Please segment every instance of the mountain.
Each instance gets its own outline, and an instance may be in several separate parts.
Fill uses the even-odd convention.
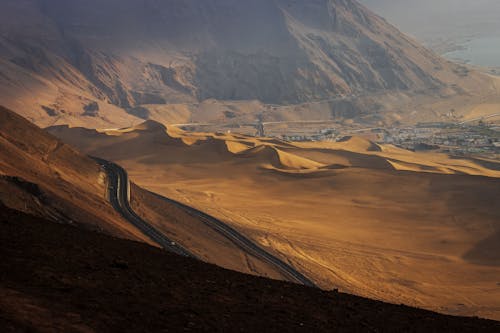
[[[258,0],[250,1],[228,0],[100,0],[78,1],[48,0],[4,0],[0,6],[0,82],[2,102],[43,126],[68,123],[90,127],[128,125],[150,117],[153,107],[176,104],[191,105],[208,99],[227,100],[256,100],[269,104],[289,104],[377,95],[388,92],[431,95],[439,97],[482,91],[490,94],[492,87],[488,78],[446,61],[427,50],[354,0]],[[355,116],[364,111],[375,111],[370,103],[350,105],[349,112]],[[324,112],[330,118],[336,116],[335,105],[326,105]],[[179,113],[166,107],[161,113]]]
[[[3,332],[55,332],[145,332],[171,331],[222,332],[233,331],[248,332],[263,331],[267,332],[300,331],[327,332],[337,331],[494,332],[500,330],[500,322],[475,318],[453,317],[400,305],[393,305],[333,291],[326,291],[242,274],[164,252],[143,244],[113,238],[73,227],[58,224],[6,208],[0,203],[0,326]]]
[[[119,237],[150,242],[146,237],[117,214],[106,199],[106,175],[95,161],[84,155],[45,132],[13,112],[0,106],[0,201],[8,207],[61,223],[81,225],[91,229],[100,230],[112,235]]]

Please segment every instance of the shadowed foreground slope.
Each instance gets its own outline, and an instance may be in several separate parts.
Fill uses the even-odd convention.
[[[335,330],[388,331],[498,331],[500,326],[498,322],[479,319],[447,316],[403,306],[392,305],[335,292],[327,292],[292,284],[245,275],[174,255],[140,243],[117,239],[69,226],[56,224],[0,206],[0,326],[3,332],[34,331],[46,332],[55,330],[80,332],[103,331],[228,331],[330,331]]]

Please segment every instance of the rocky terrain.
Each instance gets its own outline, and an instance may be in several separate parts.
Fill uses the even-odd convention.
[[[119,216],[107,201],[105,196],[107,188],[105,181],[105,175],[97,163],[90,158],[70,147],[13,112],[0,107],[0,201],[9,207],[51,220],[66,223],[83,225],[89,228],[104,231],[117,236],[131,239],[149,241],[143,235],[132,227]]]
[[[415,94],[440,98],[463,94],[490,94],[496,92],[488,78],[446,61],[427,50],[354,0],[260,0],[249,2],[230,0],[197,0],[160,2],[151,0],[64,1],[60,0],[4,0],[0,6],[0,82],[2,103],[43,126],[67,123],[88,127],[127,126],[152,116],[171,123],[179,112],[170,105],[182,105],[195,110],[182,120],[188,122],[204,109],[195,105],[207,99],[248,101],[253,100],[280,105],[329,100],[322,107],[321,116],[327,118],[357,117],[378,112],[367,96],[402,92],[406,98]],[[243,109],[237,108],[215,120],[221,121],[240,116]],[[318,116],[304,108],[301,117],[306,119]],[[265,110],[252,107],[252,119]]]
[[[6,208],[0,203],[0,324],[2,332],[103,332],[185,331],[224,332],[230,331],[251,332],[259,331],[274,332],[292,331],[303,332],[359,331],[376,332],[410,331],[415,332],[494,332],[500,329],[500,323],[483,319],[447,316],[405,306],[388,304],[333,291],[323,291],[289,283],[253,277],[171,254],[140,243],[116,239],[70,226],[57,224]]]

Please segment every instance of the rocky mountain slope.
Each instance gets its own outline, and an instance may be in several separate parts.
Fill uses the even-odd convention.
[[[61,223],[72,224],[79,224],[95,230],[100,230],[119,237],[150,242],[145,236],[118,215],[106,200],[106,192],[105,175],[96,162],[53,137],[13,112],[0,107],[0,202],[9,207]]]
[[[164,2],[149,0],[100,0],[78,1],[46,0],[4,0],[0,6],[0,97],[3,103],[43,126],[64,123],[94,127],[109,125],[129,125],[150,116],[151,105],[196,103],[210,98],[221,100],[258,100],[265,103],[290,104],[399,91],[437,96],[451,96],[457,93],[492,89],[487,79],[443,60],[419,45],[354,0],[257,0],[249,2],[230,0],[175,0]]]
[[[353,331],[472,332],[494,332],[500,329],[498,322],[483,319],[447,316],[409,307],[384,303],[333,291],[329,292],[288,283],[253,277],[163,252],[143,244],[113,238],[69,226],[60,225],[5,208],[0,202],[0,327],[3,332],[24,332],[28,331],[47,332],[61,331],[80,332],[113,332],[176,331],[217,332],[235,331],[246,332],[264,331],[269,332],[298,331],[311,332]]]

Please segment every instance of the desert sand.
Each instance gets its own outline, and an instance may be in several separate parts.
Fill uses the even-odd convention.
[[[500,211],[497,206],[500,198],[500,163],[496,161],[450,156],[442,154],[410,152],[390,145],[380,145],[354,136],[337,143],[299,143],[229,134],[190,133],[149,121],[129,129],[98,131],[60,126],[49,129],[53,134],[89,153],[115,161],[127,169],[133,181],[145,188],[203,210],[229,223],[312,278],[324,289],[338,288],[342,291],[396,303],[404,303],[452,314],[472,315],[500,319]]]

